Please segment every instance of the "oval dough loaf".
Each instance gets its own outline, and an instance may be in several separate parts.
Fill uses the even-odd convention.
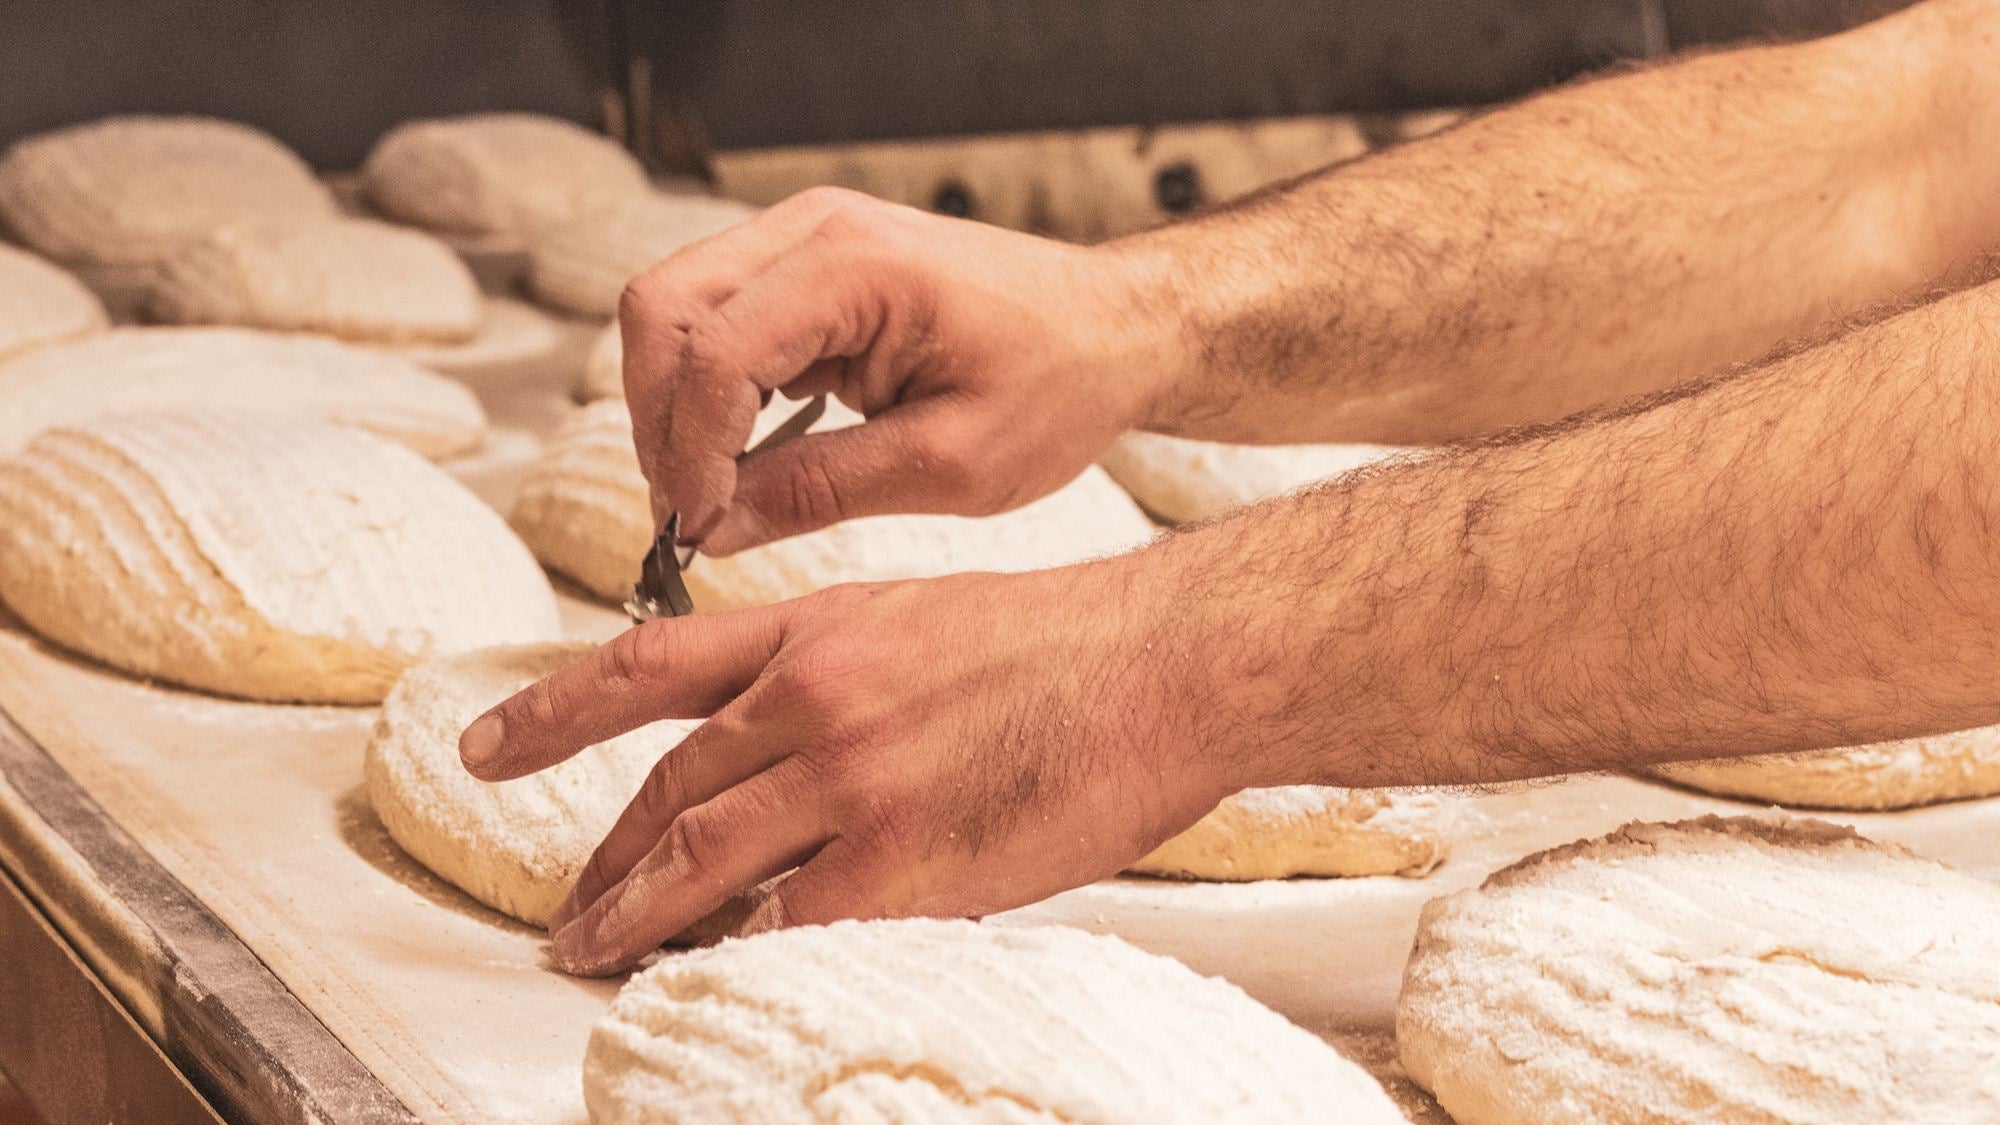
[[[916,578],[973,570],[1018,571],[1066,564],[1136,546],[1150,538],[1152,526],[1126,495],[1094,467],[1058,492],[1010,513],[982,519],[941,516],[887,516],[855,520],[720,559],[699,558],[684,575],[696,607],[712,609],[768,604],[841,583]],[[524,483],[511,521],[543,563],[611,601],[627,598],[653,537],[647,486],[638,465],[624,402],[606,399],[584,407],[549,443]],[[798,403],[778,398],[759,417],[752,443],[799,409]],[[859,417],[831,402],[820,428],[854,423]]]
[[[43,637],[130,672],[229,695],[263,700],[365,703],[379,702],[403,669],[435,655],[504,643],[550,640],[560,635],[556,603],[546,578],[497,515],[451,477],[408,450],[357,430],[253,415],[114,415],[41,433],[19,456],[0,464],[0,599]]]
[[[75,342],[43,348],[0,365],[0,458],[19,450],[41,430],[106,414],[158,409],[196,411],[212,410],[305,417],[359,427],[396,441],[432,458],[459,454],[479,445],[486,420],[477,398],[462,385],[401,358],[330,341],[224,328],[120,328]]]
[[[605,136],[557,118],[521,113],[494,113],[407,122],[380,138],[361,169],[368,202],[388,216],[432,229],[469,235],[498,236],[517,243],[538,227],[603,209],[624,198],[650,190],[644,169],[634,157]]]
[[[1435,794],[1403,791],[1290,786],[1247,790],[1231,796],[1194,825],[1127,869],[1135,873],[1211,881],[1247,881],[1307,876],[1427,875],[1446,857],[1451,801]]]
[[[1483,886],[1433,901],[1424,910],[1398,1009],[1397,1029],[1403,1066],[1463,1125],[1629,1121],[1853,1123],[2000,1120],[2000,887],[1817,820],[1710,817],[1676,824],[1632,824],[1610,835],[1534,855],[1491,876]]]
[[[2000,794],[2000,727],[1988,727],[1948,734],[1811,753],[1767,755],[1661,765],[1645,772],[1672,782],[1706,792],[1800,807],[1855,810],[1890,810]]]
[[[469,269],[447,245],[421,232],[372,221],[352,220],[231,226],[189,243],[165,258],[150,293],[151,318],[165,323],[237,325],[283,331],[319,333],[366,343],[460,343],[471,339],[480,319],[480,293]]]
[[[528,286],[538,299],[557,308],[584,315],[614,316],[626,281],[686,245],[740,223],[758,212],[756,208],[732,200],[689,194],[650,194],[625,200],[611,208],[540,229],[529,240]]]
[[[1281,495],[1409,451],[1389,446],[1310,444],[1262,446],[1209,442],[1133,431],[1121,436],[1104,454],[1099,462],[1145,509],[1170,523],[1194,522],[1242,506]]]
[[[1169,1123],[1338,1121],[1358,1125],[1404,1121],[1376,1081],[1331,1048],[1228,984],[1112,938],[1059,927],[999,927],[960,921],[906,920],[844,923],[774,932],[664,959],[631,979],[592,1033],[584,1062],[584,1089],[591,1120],[599,1125],[676,1121],[699,1125],[728,1122]]]
[[[302,160],[271,136],[248,126],[208,117],[115,117],[33,136],[14,144],[0,160],[0,219],[26,244],[61,263],[148,267],[185,242],[234,223],[329,218],[336,212],[332,196]]]
[[[101,302],[79,280],[57,267],[29,253],[0,244],[0,363],[31,349],[88,335],[106,328],[109,319]]]

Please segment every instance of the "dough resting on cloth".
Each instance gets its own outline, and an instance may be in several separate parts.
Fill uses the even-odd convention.
[[[0,597],[23,621],[50,640],[134,674],[262,701],[378,702],[405,668],[436,655],[499,644],[555,639],[560,634],[556,601],[546,578],[496,514],[451,476],[402,447],[356,430],[252,415],[159,413],[109,416],[44,432],[0,469]]]
[[[0,220],[24,243],[59,262],[115,266],[150,266],[185,242],[244,221],[333,218],[335,200],[302,160],[271,136],[248,126],[209,117],[113,117],[34,136],[14,144],[0,160]]]
[[[1133,431],[1121,436],[1099,459],[1106,471],[1150,512],[1171,523],[1193,522],[1285,493],[1409,451],[1395,447],[1316,444],[1260,446],[1210,442]]]
[[[1425,875],[1446,858],[1451,801],[1436,794],[1386,790],[1356,790],[1313,785],[1246,790],[1224,799],[1216,809],[1127,869],[1135,873],[1213,881],[1244,881],[1309,876]]]
[[[32,254],[0,244],[0,362],[34,348],[77,338],[102,330],[109,323],[103,304],[75,277]]]
[[[1675,824],[1641,824],[1529,857],[1491,876],[1482,886],[1430,902],[1423,913],[1396,1015],[1403,1066],[1463,1125],[1624,1121],[1853,1123],[2000,1120],[2000,886],[1817,820],[1709,817]]]
[[[71,343],[47,347],[0,364],[0,457],[16,452],[41,430],[106,414],[155,409],[197,411],[216,410],[310,418],[354,426],[392,439],[430,457],[452,456],[478,446],[487,422],[477,398],[464,386],[399,357],[325,340],[227,328],[121,328]]]
[[[686,245],[729,228],[756,214],[758,209],[736,201],[703,195],[658,193],[633,197],[605,210],[541,228],[528,239],[528,287],[538,299],[557,308],[584,315],[615,316],[623,288],[630,279]]]
[[[373,221],[348,220],[230,226],[186,245],[164,259],[150,293],[151,318],[165,323],[237,325],[283,331],[319,333],[365,343],[459,343],[470,340],[480,320],[480,293],[470,270],[448,246],[425,233]]]
[[[1111,938],[1058,927],[1011,928],[952,921],[846,922],[774,932],[664,959],[630,980],[591,1035],[584,1063],[584,1093],[593,1123],[738,1122],[1172,1123],[1334,1121],[1365,1125],[1405,1120],[1372,1077],[1329,1047],[1229,984]]]
[[[895,580],[977,570],[1018,571],[1062,565],[1145,543],[1154,530],[1141,512],[1101,471],[1093,468],[1062,490],[1015,511],[981,519],[946,516],[888,516],[857,519],[719,559],[698,558],[684,577],[697,607],[712,609],[767,604],[846,582]],[[612,601],[627,598],[654,535],[647,486],[637,463],[626,406],[622,400],[603,400],[584,407],[550,442],[524,482],[511,520],[543,563]],[[801,407],[779,397],[759,415],[752,444]],[[854,423],[859,417],[832,402],[817,429]]]
[[[1803,807],[1862,810],[1901,809],[1947,801],[2000,794],[2000,727],[1987,727],[1941,735],[1834,750],[1677,763],[1655,767],[1643,772],[1690,788],[1721,795]]]

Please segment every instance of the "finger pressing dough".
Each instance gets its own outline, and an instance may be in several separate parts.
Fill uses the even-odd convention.
[[[1436,794],[1387,790],[1363,790],[1313,786],[1290,786],[1243,791],[1224,799],[1216,809],[1127,869],[1135,873],[1211,881],[1248,881],[1308,876],[1426,875],[1446,857],[1450,802]]]
[[[2000,1120],[2000,887],[1818,820],[1710,817],[1673,824],[1639,824],[1530,857],[1491,876],[1483,886],[1435,900],[1423,912],[1398,1009],[1397,1030],[1403,1066],[1463,1125],[1632,1121],[1853,1123]]]
[[[447,245],[421,232],[366,220],[342,220],[229,226],[183,246],[164,259],[150,293],[150,317],[166,323],[237,325],[283,331],[319,333],[366,343],[449,343],[470,340],[479,321],[480,295],[470,270]]]
[[[407,122],[379,139],[361,170],[369,203],[391,218],[436,230],[466,235],[495,236],[517,244],[535,228],[601,210],[626,197],[651,190],[643,168],[634,157],[605,136],[558,118],[522,113],[491,113]]]
[[[1217,443],[1132,431],[1120,437],[1099,459],[1106,471],[1146,509],[1169,523],[1193,522],[1300,488],[1409,451],[1384,446],[1307,444],[1266,446]]]
[[[60,262],[115,266],[151,266],[180,245],[231,224],[267,220],[291,221],[333,217],[334,199],[302,160],[266,133],[241,124],[208,118],[128,116],[111,118],[33,136],[14,144],[0,160],[0,219],[23,243]]]
[[[2000,728],[1989,727],[1935,736],[1811,753],[1765,755],[1662,765],[1644,772],[1701,791],[1792,806],[1861,810],[1899,809],[2000,793]]]
[[[700,195],[654,193],[623,200],[614,207],[541,228],[529,240],[528,287],[539,300],[566,311],[593,316],[614,316],[626,281],[684,246],[735,225],[757,213],[757,209],[735,201]]]
[[[1059,927],[996,927],[961,921],[903,920],[845,923],[779,931],[663,959],[631,980],[592,1032],[584,1061],[585,1098],[592,1121],[602,1125],[747,1122],[1170,1123],[1335,1121],[1363,1125],[1404,1121],[1376,1081],[1330,1047],[1228,984],[1112,938]]]
[[[696,607],[709,609],[768,604],[841,583],[916,578],[974,570],[1021,571],[1060,565],[1133,547],[1148,540],[1153,528],[1128,497],[1095,467],[1054,494],[1010,513],[979,519],[945,516],[886,516],[854,520],[719,559],[699,558],[684,576]],[[549,442],[524,483],[511,518],[515,527],[543,563],[610,601],[628,598],[642,558],[654,539],[647,485],[639,469],[624,401],[604,400],[586,406]],[[800,404],[778,398],[760,415],[752,443],[796,411]],[[859,417],[832,402],[818,429],[855,423]]]
[[[587,401],[624,397],[622,336],[619,324],[615,321],[603,329],[593,342],[587,355],[579,389],[580,397]]]
[[[0,362],[35,348],[80,337],[102,330],[109,323],[103,304],[77,279],[61,269],[29,253],[0,244]]]
[[[478,400],[464,386],[401,358],[325,340],[227,328],[120,328],[78,341],[44,348],[0,364],[0,457],[17,451],[42,430],[106,414],[158,409],[197,411],[214,410],[311,418],[359,427],[402,443],[431,458],[453,455],[478,446],[486,421]]]
[[[497,644],[555,639],[560,633],[553,591],[532,558],[495,513],[456,480],[403,447],[352,429],[255,415],[150,413],[108,416],[43,432],[23,452],[0,465],[0,597],[26,624],[56,643],[135,674],[234,696],[275,701],[371,703],[381,699],[404,668],[436,655]]]

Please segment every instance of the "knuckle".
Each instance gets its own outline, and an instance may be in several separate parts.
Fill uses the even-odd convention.
[[[667,630],[661,627],[667,623],[655,621],[641,624],[620,634],[601,649],[600,671],[603,678],[612,684],[635,684],[647,679],[665,663]]]
[[[689,810],[676,817],[667,830],[666,839],[670,853],[684,872],[696,877],[720,870],[728,840],[727,828],[717,816],[702,807]]]
[[[667,288],[657,269],[650,269],[629,278],[621,290],[618,302],[618,316],[621,323],[632,324],[643,323],[667,299]]]
[[[786,475],[784,499],[799,524],[807,528],[815,528],[841,522],[849,517],[852,505],[843,495],[836,473],[823,455],[809,453],[803,446],[791,472]]]
[[[683,807],[682,801],[685,791],[679,772],[670,766],[671,754],[656,763],[648,773],[637,795],[640,811],[650,820],[656,823],[669,823]]]
[[[560,703],[551,678],[544,678],[525,689],[515,697],[513,706],[505,721],[511,726],[517,723],[533,728],[550,728],[560,725],[563,717]]]
[[[786,205],[813,212],[832,213],[846,208],[865,204],[873,201],[873,197],[854,190],[834,185],[816,185],[796,193],[787,200]]]

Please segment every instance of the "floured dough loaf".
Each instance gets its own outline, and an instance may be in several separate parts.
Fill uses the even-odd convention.
[[[768,604],[841,583],[926,577],[972,570],[1021,571],[1060,565],[1127,549],[1147,541],[1152,526],[1126,495],[1095,467],[1060,491],[1012,512],[982,519],[947,516],[888,516],[857,519],[719,559],[699,558],[684,576],[696,607],[709,609]],[[582,408],[547,445],[526,479],[510,519],[543,563],[611,601],[627,598],[654,537],[647,486],[639,468],[624,402],[605,399]],[[780,397],[759,415],[752,444],[801,407]],[[854,423],[860,417],[832,402],[817,429]]]
[[[367,220],[344,220],[230,226],[179,248],[162,262],[150,294],[149,315],[165,323],[238,325],[282,331],[319,333],[365,343],[462,343],[472,338],[480,317],[480,293],[469,269],[449,247],[426,233]]]
[[[1112,938],[1059,927],[997,927],[962,921],[903,920],[845,923],[772,932],[664,959],[632,978],[592,1033],[584,1062],[584,1092],[591,1120],[599,1125],[748,1122],[1167,1123],[1335,1121],[1358,1125],[1404,1121],[1375,1079],[1325,1044],[1228,984]]]
[[[1388,790],[1361,790],[1314,786],[1290,786],[1247,790],[1231,796],[1194,825],[1127,869],[1135,873],[1213,881],[1245,881],[1310,876],[1426,875],[1445,858],[1451,803],[1437,794]]]
[[[536,228],[606,208],[624,198],[651,190],[640,162],[608,138],[562,119],[526,113],[491,113],[403,123],[379,140],[361,170],[369,202],[389,217],[440,231],[466,235],[497,236],[516,243]]]
[[[1948,801],[2000,794],[2000,726],[1947,734],[1811,753],[1765,755],[1661,765],[1644,772],[1704,792],[1787,805],[1834,809],[1871,810],[1900,809]]]
[[[263,700],[368,703],[380,700],[403,669],[432,656],[497,644],[549,640],[560,635],[556,602],[546,578],[497,515],[454,479],[405,448],[359,431],[300,420],[220,413],[114,415],[44,432],[0,469],[0,597],[23,621],[51,640],[126,671],[229,695]]]
[[[628,199],[611,208],[540,229],[529,239],[529,289],[538,299],[563,310],[593,316],[614,316],[626,281],[686,245],[740,223],[758,212],[756,208],[731,200],[688,194],[649,194]]]
[[[595,338],[587,355],[579,389],[580,397],[587,401],[624,397],[622,339],[619,325],[615,320]]]
[[[432,457],[451,456],[479,445],[486,421],[477,399],[464,386],[401,358],[332,341],[228,328],[120,328],[75,342],[43,348],[0,365],[0,457],[21,449],[40,430],[105,414],[155,409],[211,410],[309,417],[365,428]]]
[[[1371,445],[1242,445],[1202,441],[1134,431],[1122,436],[1099,458],[1103,468],[1146,509],[1169,523],[1189,523],[1296,490],[1408,450]]]
[[[0,362],[34,348],[77,338],[102,330],[109,323],[103,304],[77,279],[61,269],[29,253],[0,244]]]
[[[14,144],[0,160],[0,219],[24,243],[59,262],[128,267],[151,266],[183,243],[231,224],[267,220],[291,221],[333,217],[334,198],[298,157],[272,137],[248,126],[207,117],[113,117],[33,136]]]
[[[1539,853],[1493,875],[1482,886],[1433,901],[1424,909],[1399,1004],[1396,1028],[1404,1067],[1463,1125],[1628,1121],[1853,1123],[2000,1120],[2000,886],[1817,820],[1709,817],[1675,824],[1632,824],[1604,837]]]

